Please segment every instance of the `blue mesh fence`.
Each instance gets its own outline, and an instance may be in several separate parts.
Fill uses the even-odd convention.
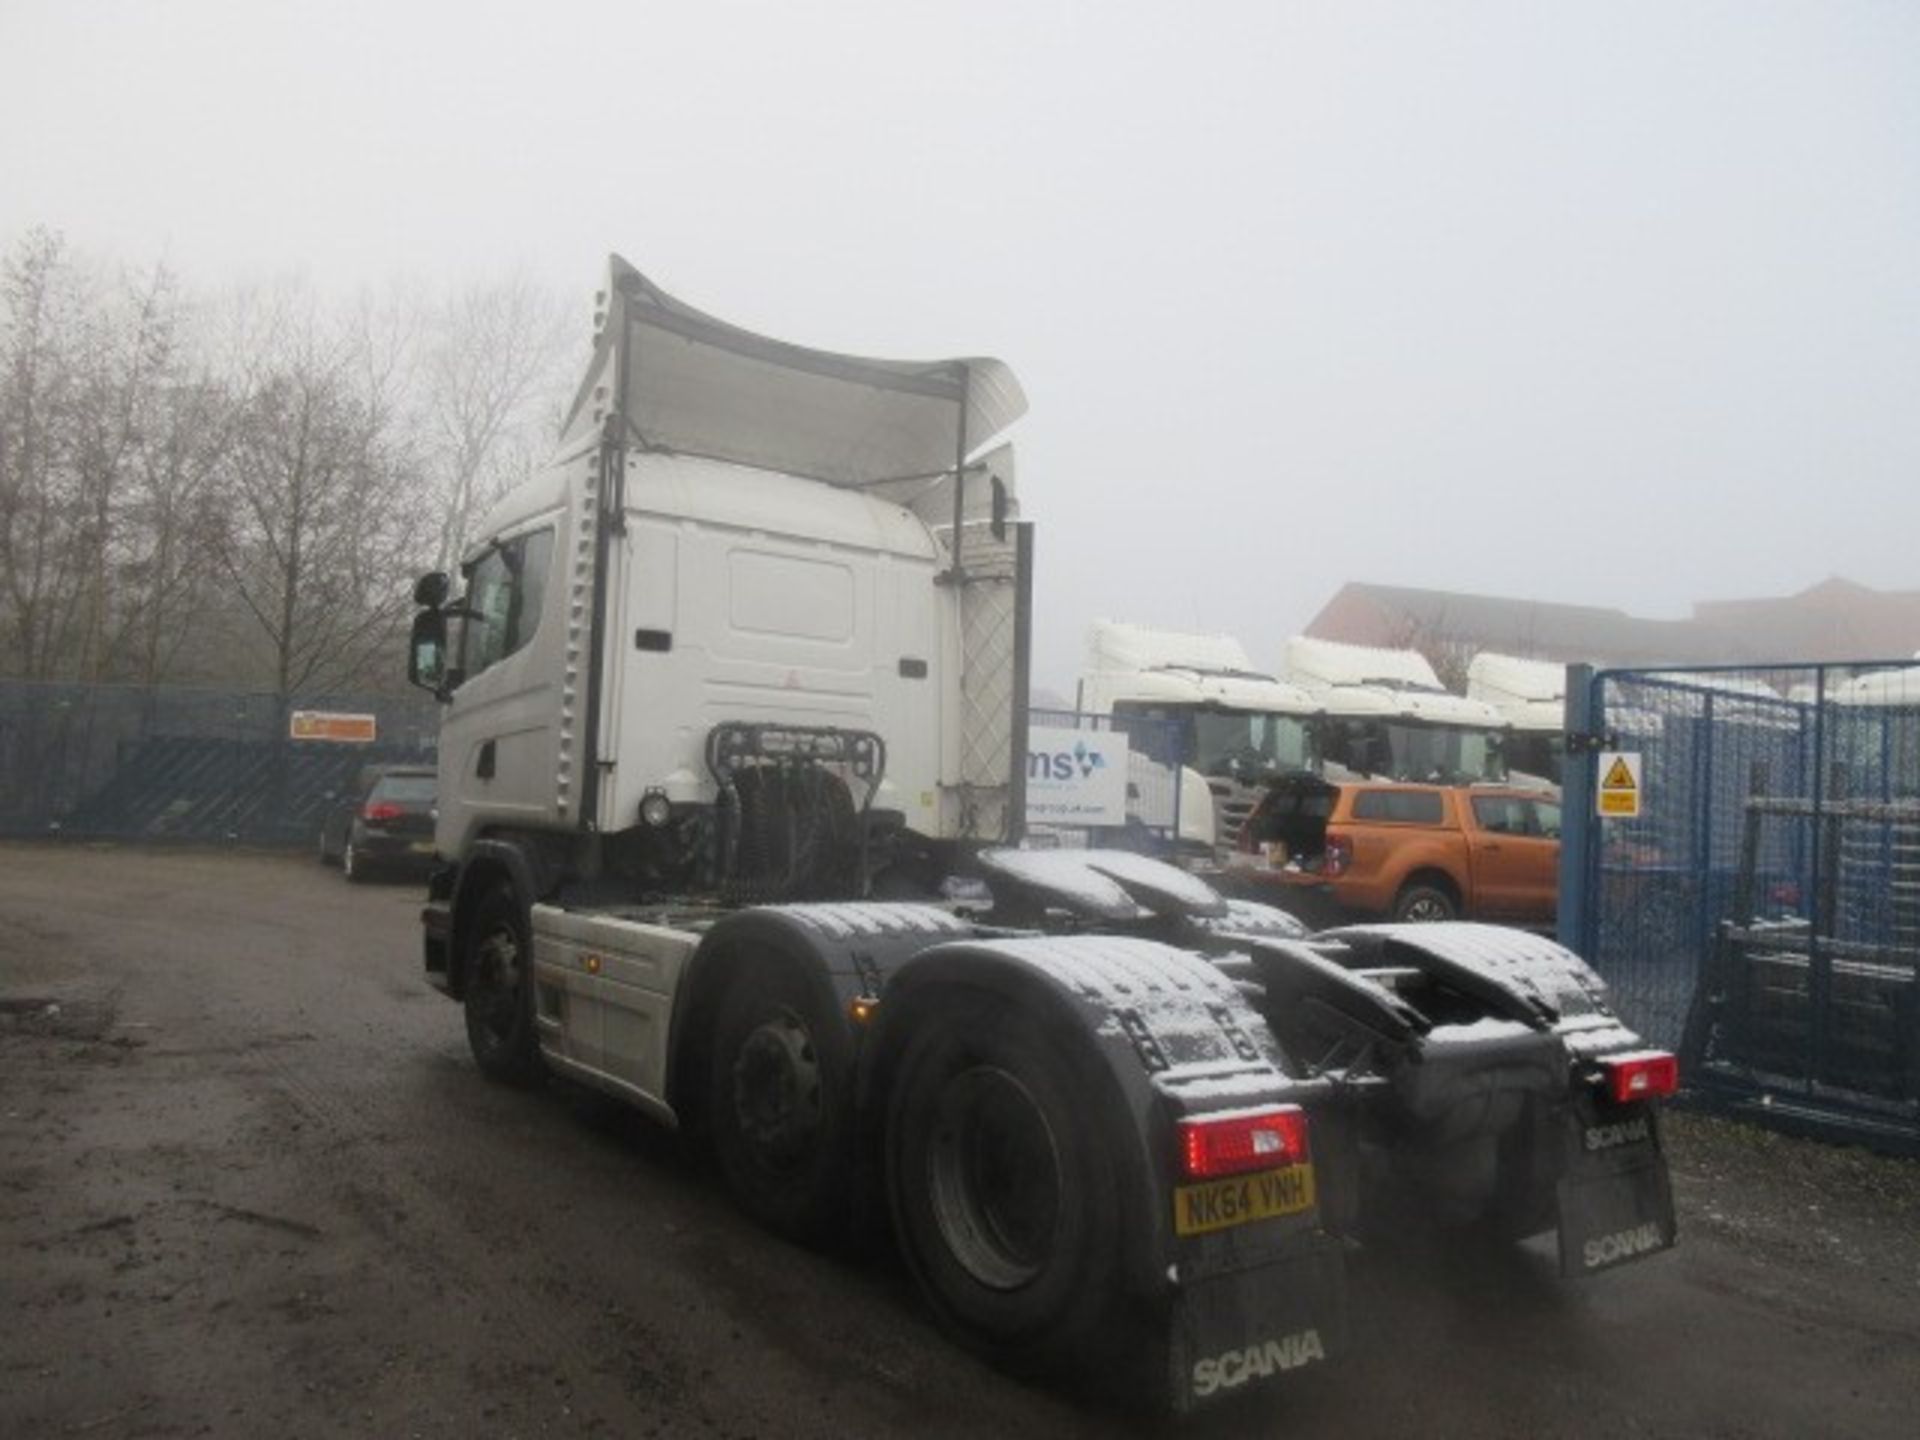
[[[271,694],[164,687],[86,686],[0,680],[0,835],[305,845],[313,843],[329,793],[347,788],[362,765],[433,759],[438,731],[438,706],[424,696],[314,695],[287,700]],[[292,739],[290,718],[295,711],[371,718],[371,741]]]
[[[1581,949],[1609,981],[1623,1015],[1654,1043],[1683,1051],[1694,1079],[1709,1095],[1804,1113],[1817,1123],[1920,1137],[1920,769],[1920,666],[1905,664],[1602,672],[1593,678],[1592,730],[1613,748],[1638,753],[1643,777],[1638,817],[1592,819],[1577,933]]]

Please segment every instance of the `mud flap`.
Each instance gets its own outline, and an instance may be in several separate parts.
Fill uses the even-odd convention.
[[[1657,1110],[1649,1104],[1603,1106],[1584,1096],[1571,1107],[1564,1140],[1566,1161],[1558,1189],[1560,1266],[1567,1278],[1593,1274],[1672,1247],[1678,1237],[1668,1169],[1661,1142]]]
[[[1321,1365],[1346,1347],[1347,1312],[1344,1255],[1338,1242],[1316,1236],[1310,1247],[1274,1262],[1190,1282],[1176,1295],[1169,1356],[1169,1392],[1173,1413],[1186,1414],[1205,1404],[1244,1394],[1252,1387]]]

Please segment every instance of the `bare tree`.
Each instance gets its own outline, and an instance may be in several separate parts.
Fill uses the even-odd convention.
[[[75,591],[73,525],[76,503],[68,448],[77,395],[73,342],[82,308],[77,279],[63,240],[50,231],[35,229],[14,246],[0,272],[0,301],[5,308],[4,373],[0,378],[0,574],[4,574],[6,635],[13,671],[32,678],[45,678],[54,672],[72,616]]]
[[[400,285],[347,306],[322,305],[305,285],[287,284],[235,299],[214,328],[165,267],[115,273],[73,255],[58,234],[37,229],[18,240],[0,262],[0,674],[156,684],[182,673],[227,684],[269,683],[281,696],[393,677],[409,572],[430,563],[456,564],[477,515],[543,458],[565,397],[558,368],[568,331],[561,307],[523,272],[440,299]]]
[[[523,270],[495,282],[469,286],[450,297],[434,314],[423,379],[427,453],[439,516],[435,568],[450,569],[459,561],[474,519],[539,462],[554,432],[561,377],[557,371],[570,337],[569,316],[553,295],[537,286]]]
[[[419,515],[417,474],[392,410],[384,357],[369,352],[364,328],[325,324],[310,293],[285,287],[269,297],[250,296],[241,303],[234,429],[221,466],[224,521],[214,541],[230,590],[265,641],[275,693],[284,696],[359,683],[392,645],[407,604],[407,561]]]

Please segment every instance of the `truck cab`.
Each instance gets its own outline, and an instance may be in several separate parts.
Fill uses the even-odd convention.
[[[617,260],[601,302],[602,335],[552,463],[487,515],[454,580],[430,576],[426,592],[460,599],[421,618],[444,629],[434,685],[446,698],[440,741],[439,854],[459,858],[491,834],[527,835],[567,873],[612,872],[641,890],[688,891],[747,886],[771,897],[861,891],[881,869],[958,840],[1005,840],[1017,832],[1025,715],[1023,634],[1029,598],[1009,453],[978,454],[1025,409],[1018,385],[998,361],[869,362],[776,346],[690,309]]]
[[[1468,669],[1466,698],[1491,706],[1511,725],[1504,746],[1509,784],[1559,790],[1565,756],[1565,665],[1482,650],[1472,657]]]
[[[1320,724],[1320,749],[1329,774],[1413,782],[1453,784],[1506,780],[1505,746],[1512,726],[1493,706],[1445,691],[1427,659],[1413,650],[1391,650],[1294,635],[1286,644],[1286,679],[1311,694],[1325,712]]]
[[[1317,769],[1315,726],[1321,709],[1307,692],[1257,670],[1238,641],[1228,636],[1185,633],[1102,619],[1089,632],[1088,667],[1078,686],[1081,711],[1110,719],[1113,729],[1126,732],[1135,758],[1134,791],[1149,823],[1172,824],[1165,801],[1154,814],[1153,797],[1178,789],[1177,845],[1185,858],[1212,862],[1229,851],[1265,780],[1278,775]]]

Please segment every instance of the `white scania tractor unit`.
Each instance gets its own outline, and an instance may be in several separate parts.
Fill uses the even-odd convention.
[[[741,1208],[782,1234],[818,1242],[873,1224],[880,1206],[933,1311],[962,1340],[1010,1367],[1096,1367],[1176,1412],[1321,1364],[1343,1344],[1346,1248],[1403,1215],[1559,1233],[1563,1269],[1585,1275],[1674,1243],[1674,1220],[1656,1110],[1675,1082],[1672,1057],[1642,1048],[1581,960],[1540,937],[1471,925],[1357,927],[1311,936],[1281,912],[1223,898],[1197,878],[1134,853],[1020,849],[1032,532],[1017,520],[1009,452],[989,449],[1025,406],[1014,376],[992,359],[903,364],[810,350],[752,334],[690,309],[615,259],[589,368],[551,466],[500,504],[453,576],[421,578],[408,669],[443,701],[436,868],[423,913],[426,978],[460,1003],[478,1068],[504,1082],[559,1075],[706,1138]]]
[[[1322,707],[1304,691],[1256,670],[1242,645],[1231,636],[1185,633],[1101,619],[1089,629],[1087,668],[1078,685],[1080,711],[1109,719],[1112,728],[1128,733],[1139,800],[1178,784],[1177,837],[1180,858],[1214,861],[1235,848],[1241,827],[1264,792],[1263,782],[1284,774],[1315,769],[1314,722]],[[1172,814],[1146,816],[1150,823],[1170,824]]]
[[[1511,728],[1503,750],[1510,784],[1559,789],[1565,756],[1565,664],[1481,651],[1469,660],[1466,698],[1492,707]]]
[[[1501,751],[1510,726],[1494,707],[1445,691],[1429,662],[1419,652],[1356,645],[1296,635],[1286,643],[1286,678],[1308,692],[1325,708],[1320,747],[1327,767],[1391,780],[1451,783],[1504,780],[1507,775]]]

